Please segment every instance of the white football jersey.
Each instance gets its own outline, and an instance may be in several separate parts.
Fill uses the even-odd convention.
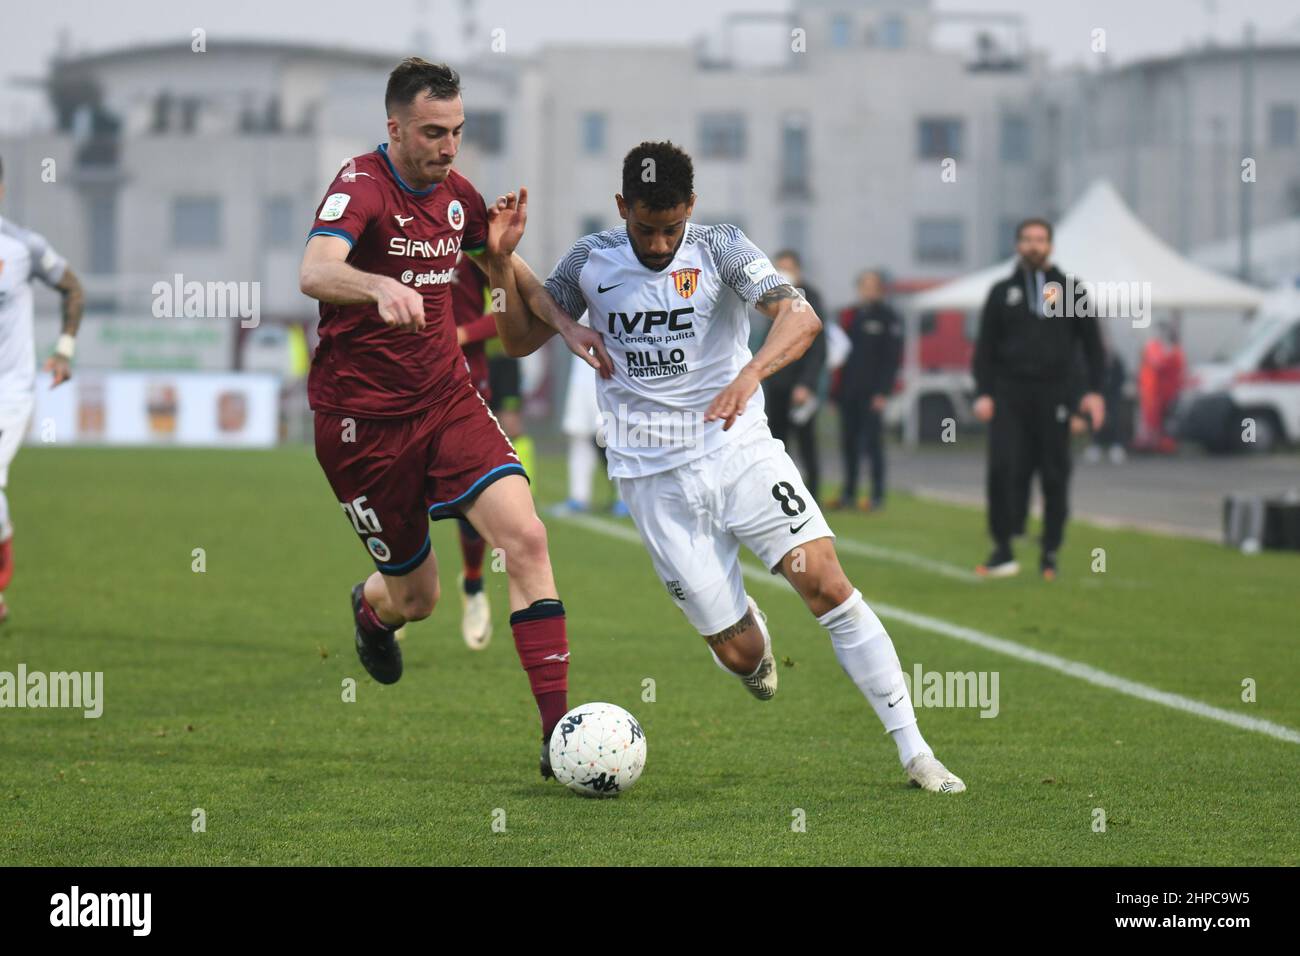
[[[748,308],[764,294],[786,283],[764,254],[734,225],[701,226],[689,223],[672,263],[656,272],[637,260],[624,226],[583,237],[566,253],[544,284],[558,304],[576,319],[588,310],[591,327],[601,333],[614,364],[613,378],[596,380],[610,477],[629,478],[659,473],[697,459],[765,423],[762,388],[758,389],[729,432],[722,431],[722,421],[702,422],[709,405],[750,360]]]
[[[0,218],[0,401],[30,396],[34,389],[36,369],[33,322],[33,298],[31,279],[36,278],[52,286],[61,280],[66,269],[66,261],[53,250],[42,236]]]

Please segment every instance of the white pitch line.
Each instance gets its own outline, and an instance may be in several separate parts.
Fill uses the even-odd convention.
[[[1121,677],[1080,662],[1074,661],[1000,637],[888,604],[871,602],[871,607],[880,617],[897,620],[919,629],[964,642],[1029,663],[1038,665],[1124,695],[1295,744],[1300,744],[1300,731],[1263,719],[1246,716]],[[581,516],[566,516],[562,520],[626,542],[642,544],[639,534],[633,529],[606,519]],[[742,562],[743,576],[752,581],[779,588],[789,594],[793,594],[782,577]]]
[[[935,574],[973,584],[983,583],[983,579],[971,570],[961,566],[909,552],[863,542],[838,535],[835,539],[837,550],[856,555],[909,566]]]

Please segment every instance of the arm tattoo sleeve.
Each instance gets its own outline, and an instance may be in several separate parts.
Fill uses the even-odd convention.
[[[755,303],[759,306],[772,305],[780,301],[788,299],[802,300],[801,294],[787,283],[770,290],[762,295]]]

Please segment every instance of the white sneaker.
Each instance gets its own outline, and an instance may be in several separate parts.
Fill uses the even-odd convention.
[[[764,654],[760,665],[752,675],[740,677],[741,681],[754,697],[760,700],[769,700],[775,695],[778,685],[778,673],[774,656],[771,647],[771,638],[766,626],[766,616],[757,606],[753,599],[747,595],[748,606],[754,616],[764,640]]]
[[[912,784],[930,792],[951,793],[960,793],[966,790],[966,784],[950,771],[931,754],[923,753],[913,758],[905,768]]]
[[[473,595],[466,594],[464,590],[464,576],[462,572],[457,578],[457,590],[461,597],[462,607],[462,636],[467,646],[473,650],[483,650],[491,640],[491,629],[490,606],[485,589]]]

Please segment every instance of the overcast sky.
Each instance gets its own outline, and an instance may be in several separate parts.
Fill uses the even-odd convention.
[[[75,51],[101,51],[132,43],[186,40],[195,26],[207,29],[210,45],[220,37],[281,39],[405,52],[420,25],[434,40],[434,54],[453,60],[463,54],[461,0],[220,0],[178,3],[174,0],[60,0],[56,3],[22,3],[5,0],[0,33],[0,126],[11,126],[21,112],[30,110],[31,96],[17,95],[14,80],[40,77],[63,31]],[[1300,41],[1300,4],[1293,0],[933,0],[937,10],[966,13],[1010,12],[1024,15],[1032,45],[1047,52],[1056,66],[1083,59],[1092,29],[1105,27],[1111,54],[1120,62],[1157,53],[1174,52],[1212,36],[1221,43],[1237,43],[1247,20],[1253,21],[1262,40],[1284,32]],[[506,29],[507,52],[527,53],[544,44],[558,42],[684,42],[702,34],[716,34],[727,14],[791,9],[794,0],[593,0],[476,0],[478,34],[486,39],[495,27]],[[856,0],[844,0],[844,7],[856,6]]]

